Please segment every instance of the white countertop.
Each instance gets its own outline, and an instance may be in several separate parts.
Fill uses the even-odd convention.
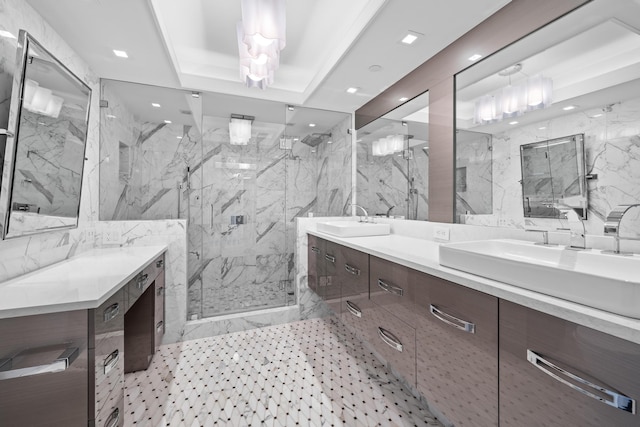
[[[614,314],[562,299],[531,291],[439,265],[439,242],[409,237],[395,234],[384,236],[342,238],[310,229],[307,233],[405,266],[497,297],[588,327],[640,344],[640,320]]]
[[[66,311],[97,308],[157,257],[167,250],[167,246],[146,246],[144,247],[126,247],[93,249],[63,261],[10,280],[0,283],[0,319],[5,318]]]

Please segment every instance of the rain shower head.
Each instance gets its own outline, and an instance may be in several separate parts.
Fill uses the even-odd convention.
[[[321,143],[327,141],[331,138],[332,134],[330,133],[313,133],[311,134],[306,136],[300,141],[303,143],[310,146],[311,147],[316,147]]]

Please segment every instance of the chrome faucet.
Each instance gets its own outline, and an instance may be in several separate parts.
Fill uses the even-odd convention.
[[[557,245],[549,243],[548,235],[548,231],[546,230],[532,229],[525,229],[526,232],[537,232],[542,234],[542,242],[536,242],[535,245],[550,246],[557,246]]]
[[[395,208],[395,205],[390,207],[389,208],[386,213],[386,217],[389,218],[390,216],[391,211]]]
[[[627,211],[634,207],[640,207],[640,204],[627,204],[623,205],[620,205],[616,207],[609,213],[604,224],[604,235],[612,235],[614,239],[614,246],[613,250],[602,251],[606,253],[621,255],[630,255],[633,253],[627,252],[620,252],[620,224]]]
[[[349,204],[348,207],[353,206],[357,209],[361,209],[364,215],[364,220],[363,217],[360,217],[360,222],[365,222],[365,223],[369,221],[369,217],[367,211],[362,206],[355,204]]]
[[[573,207],[567,205],[555,203],[553,206],[560,211],[568,222],[570,235],[570,243],[568,247],[570,249],[586,249],[585,227],[581,218]]]

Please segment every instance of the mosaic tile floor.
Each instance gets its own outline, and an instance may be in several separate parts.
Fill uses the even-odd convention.
[[[127,426],[211,426],[217,425],[316,426],[440,426],[434,418],[364,346],[361,342],[338,321],[330,318],[309,320],[162,346],[147,370],[125,375],[125,417]]]

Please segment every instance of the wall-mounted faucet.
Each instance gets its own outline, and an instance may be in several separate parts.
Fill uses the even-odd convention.
[[[627,204],[623,205],[620,205],[616,207],[609,213],[604,224],[604,235],[612,235],[614,239],[614,246],[613,250],[602,251],[606,253],[621,255],[633,255],[629,252],[620,252],[620,224],[627,211],[634,207],[640,207],[640,204]]]
[[[362,210],[364,217],[360,217],[360,222],[367,222],[369,221],[369,217],[367,212],[362,206],[355,204],[350,204],[346,207],[349,207],[354,206],[357,210],[358,208]]]
[[[389,208],[386,213],[386,217],[389,218],[390,216],[391,211],[395,208],[395,205],[390,207]]]
[[[569,227],[570,237],[570,243],[568,248],[573,249],[586,249],[585,227],[581,217],[573,207],[566,205],[557,203],[553,206],[563,214],[564,214],[564,219],[567,219]]]

